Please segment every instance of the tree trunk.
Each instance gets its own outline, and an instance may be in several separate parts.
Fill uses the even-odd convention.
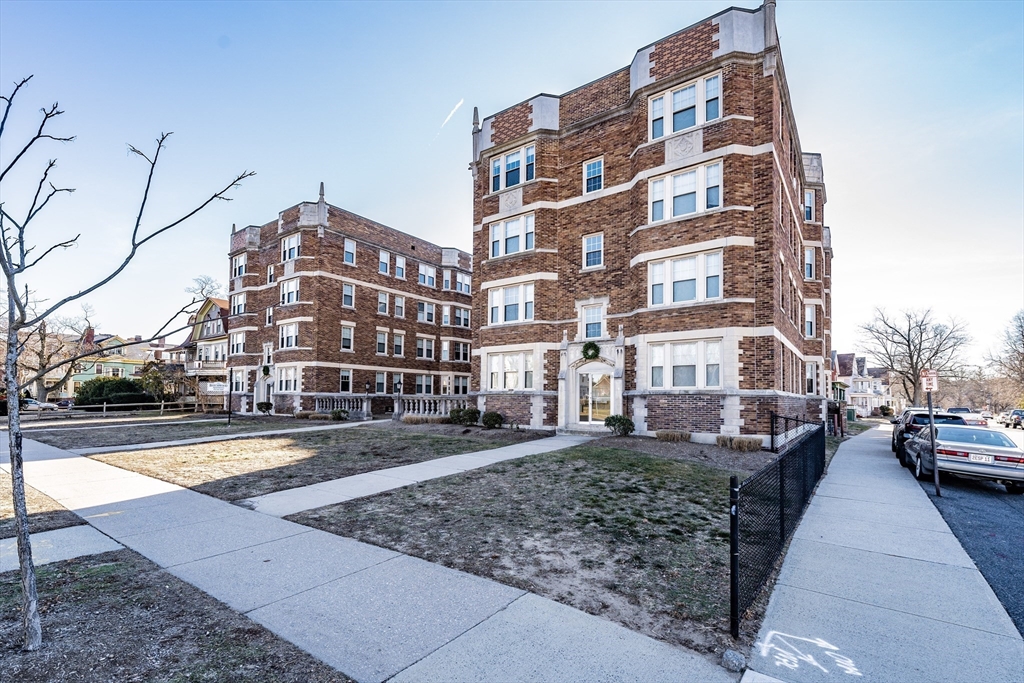
[[[34,383],[35,388],[34,397],[37,400],[41,402],[46,402],[48,394],[45,384],[45,378],[39,378]]]
[[[22,447],[22,435],[20,421],[20,396],[21,388],[17,380],[18,343],[18,331],[15,326],[15,314],[16,306],[13,293],[8,291],[8,319],[7,350],[5,362],[8,408],[10,461],[18,554],[21,573],[22,599],[23,650],[30,651],[40,649],[42,642],[35,571],[32,559],[24,481]]]

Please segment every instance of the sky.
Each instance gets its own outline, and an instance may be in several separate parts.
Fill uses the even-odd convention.
[[[146,163],[127,152],[129,143],[150,152],[160,132],[173,131],[156,172],[143,230],[156,228],[197,205],[243,170],[258,173],[215,205],[147,246],[119,278],[87,299],[101,332],[149,335],[190,298],[184,291],[200,274],[227,281],[230,226],[269,223],[284,208],[315,199],[323,181],[329,203],[445,246],[471,250],[471,124],[474,105],[484,117],[542,92],[560,94],[629,64],[638,49],[728,7],[720,2],[470,2],[436,3],[27,2],[5,0],[0,3],[0,93],[27,74],[35,77],[18,96],[0,147],[0,163],[6,164],[38,121],[39,108],[57,101],[65,112],[53,126],[54,134],[77,136],[73,143],[41,145],[21,162],[22,174],[6,177],[0,198],[8,210],[23,207],[47,158],[59,159],[53,182],[77,190],[56,200],[36,220],[29,239],[42,246],[82,233],[77,247],[51,255],[28,282],[38,297],[54,301],[101,278],[124,257],[145,181]],[[979,363],[1015,312],[1024,308],[1024,2],[807,2],[780,0],[776,11],[780,43],[803,150],[822,153],[833,247],[833,347],[840,352],[858,350],[858,326],[871,320],[873,311],[931,307],[940,318],[960,318],[974,339],[968,355]]]

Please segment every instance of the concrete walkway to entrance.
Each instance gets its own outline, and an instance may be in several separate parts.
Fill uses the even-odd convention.
[[[650,638],[600,618],[514,588],[385,549],[306,527],[26,439],[24,445],[26,482],[78,514],[111,539],[139,553],[358,681],[581,681],[675,681],[730,682],[737,678],[698,654]]]
[[[235,502],[261,513],[281,517],[311,509],[371,495],[425,481],[484,467],[499,462],[567,448],[589,441],[592,437],[580,436],[555,436],[492,449],[449,456],[414,464],[390,468],[263,495]]]
[[[750,660],[744,683],[775,681],[810,683],[842,680],[938,683],[944,681],[1024,682],[1024,642],[996,596],[921,487],[890,452],[891,432],[887,426],[867,431],[841,445],[793,537]]]

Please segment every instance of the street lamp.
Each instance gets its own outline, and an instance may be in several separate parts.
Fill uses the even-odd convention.
[[[393,420],[399,420],[402,413],[402,407],[401,394],[402,382],[399,380],[393,382],[393,390],[396,395],[395,403],[395,407],[393,415]]]

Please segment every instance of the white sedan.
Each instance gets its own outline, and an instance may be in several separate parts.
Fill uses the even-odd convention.
[[[39,411],[58,410],[58,405],[46,402],[42,402],[29,398],[24,400],[24,404],[23,409],[30,411]]]

